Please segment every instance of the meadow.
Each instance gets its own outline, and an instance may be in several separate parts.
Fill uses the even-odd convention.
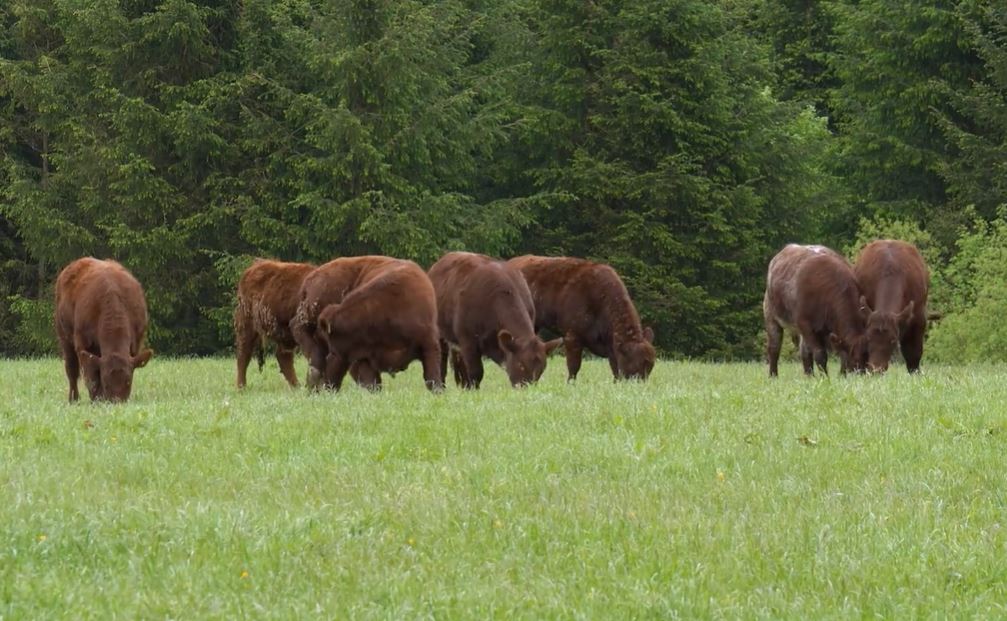
[[[765,365],[659,362],[649,383],[613,383],[606,362],[588,361],[576,385],[567,384],[561,359],[553,359],[539,386],[513,391],[498,368],[489,367],[482,391],[427,394],[416,363],[374,395],[352,386],[337,395],[288,390],[272,361],[240,393],[234,389],[232,359],[157,359],[135,376],[133,399],[124,405],[69,404],[60,360],[0,361],[0,618],[611,618],[989,618],[1007,615],[1007,472],[1005,468],[1007,367],[924,365],[924,375],[912,378],[900,367],[882,377],[802,377],[795,361],[782,364],[780,379],[769,381]]]

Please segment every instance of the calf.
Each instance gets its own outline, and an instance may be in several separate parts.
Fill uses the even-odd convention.
[[[338,390],[347,372],[351,370],[360,384],[371,387],[380,385],[380,373],[402,370],[414,359],[421,359],[427,386],[433,391],[441,388],[440,350],[434,289],[426,273],[413,262],[380,256],[337,258],[315,269],[305,278],[300,291],[298,310],[291,326],[296,340],[309,359],[308,387],[316,389],[321,383]]]
[[[457,384],[467,388],[478,388],[483,377],[482,357],[486,356],[504,368],[512,385],[517,386],[536,382],[546,368],[546,355],[563,342],[560,338],[546,343],[539,339],[534,330],[535,311],[530,290],[521,273],[516,267],[483,255],[464,252],[453,252],[445,255],[432,266],[428,273],[437,295],[438,325],[442,341],[441,378],[446,375],[448,343],[459,351],[452,359]]]
[[[865,319],[860,310],[860,291],[851,266],[841,255],[826,247],[789,244],[772,259],[769,265],[763,306],[767,341],[767,354],[770,376],[777,376],[782,337],[784,329],[800,335],[801,341],[800,353],[805,373],[812,374],[814,363],[826,374],[828,348],[833,347],[840,358],[842,373],[863,370],[866,363]]]
[[[69,402],[79,400],[78,381],[81,371],[92,400],[125,401],[130,397],[134,369],[145,366],[154,352],[142,347],[148,320],[144,292],[138,281],[120,263],[87,257],[76,260],[63,269],[57,278],[55,290],[55,326],[69,384]]]
[[[614,269],[607,265],[577,258],[563,257],[554,258],[526,255],[511,259],[508,263],[521,271],[532,293],[535,309],[535,330],[546,328],[561,334],[566,354],[569,381],[575,380],[580,368],[584,349],[608,360],[615,379],[647,379],[656,361],[656,353],[652,344],[653,330],[642,327],[636,310],[622,281]]]
[[[316,266],[302,263],[289,263],[258,259],[243,274],[238,285],[238,302],[234,314],[237,362],[237,388],[243,388],[246,384],[246,372],[253,353],[257,354],[260,372],[264,363],[264,347],[267,339],[275,342],[277,359],[282,374],[290,386],[296,387],[298,382],[294,366],[294,351],[297,346],[289,325],[297,310],[300,288],[305,278]]]
[[[929,284],[929,274],[926,264],[916,247],[909,243],[895,240],[877,240],[865,246],[859,254],[854,270],[862,291],[861,308],[867,316],[868,366],[871,371],[884,372],[887,368],[895,349],[899,345],[909,373],[918,372],[923,351],[924,337],[927,325],[927,303]]]

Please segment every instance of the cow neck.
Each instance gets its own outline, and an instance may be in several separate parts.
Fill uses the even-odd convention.
[[[603,302],[603,315],[610,326],[613,342],[617,348],[621,343],[638,342],[644,340],[641,322],[624,285],[618,280],[613,271],[603,269],[600,286]]]
[[[494,297],[492,311],[498,322],[497,330],[505,329],[516,338],[522,338],[534,336],[534,325],[523,309],[516,295],[511,290],[499,290]]]
[[[102,305],[102,312],[97,328],[98,345],[102,356],[109,354],[116,354],[131,355],[130,347],[132,339],[130,318],[127,311],[127,307],[122,298],[121,293],[116,290],[106,291]]]

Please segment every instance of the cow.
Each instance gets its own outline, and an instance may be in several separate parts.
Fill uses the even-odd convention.
[[[82,373],[92,401],[123,402],[130,397],[134,370],[146,365],[153,353],[149,348],[142,348],[148,320],[144,291],[135,277],[118,262],[85,257],[72,262],[61,271],[56,281],[54,321],[69,384],[69,402],[79,400],[78,379]]]
[[[316,390],[321,384],[338,391],[348,370],[360,384],[372,388],[380,387],[380,373],[402,371],[412,360],[421,359],[426,386],[433,391],[441,390],[440,349],[434,289],[425,272],[413,262],[384,256],[340,257],[320,266],[307,275],[301,287],[297,313],[290,325],[296,341],[309,360],[308,387]]]
[[[805,374],[812,375],[815,362],[823,373],[827,373],[827,355],[830,348],[835,350],[841,361],[841,373],[862,371],[866,367],[867,351],[865,318],[860,311],[860,290],[852,268],[844,257],[824,246],[789,244],[773,257],[769,265],[763,306],[770,377],[778,376],[778,363],[784,329],[799,336],[801,357]]]
[[[292,263],[261,259],[257,259],[242,275],[238,285],[237,296],[238,300],[234,315],[237,364],[237,385],[239,389],[245,387],[247,369],[254,352],[257,356],[260,372],[264,364],[264,348],[267,340],[274,341],[276,348],[276,357],[281,373],[291,387],[297,387],[298,381],[294,366],[294,355],[297,345],[289,326],[297,310],[300,288],[307,274],[316,269],[314,265],[303,263]]]
[[[512,265],[483,255],[465,252],[452,252],[443,256],[429,269],[428,274],[436,292],[439,330],[441,337],[441,378],[445,378],[449,345],[458,352],[452,358],[456,382],[464,388],[478,389],[484,374],[482,356],[488,357],[505,370],[512,385],[516,387],[537,382],[546,368],[546,356],[563,342],[561,338],[545,343],[536,335],[534,326],[535,310],[531,293],[520,271]]]
[[[923,258],[915,246],[907,242],[895,240],[877,240],[865,246],[858,255],[854,271],[863,294],[860,300],[862,312],[866,314],[869,358],[868,367],[870,371],[883,372],[887,369],[896,346],[899,345],[909,373],[919,372],[928,317],[927,304],[929,284],[929,271]]]
[[[575,380],[581,366],[584,349],[608,360],[615,379],[647,379],[656,362],[656,353],[652,343],[654,335],[652,329],[642,327],[639,317],[622,280],[611,266],[579,258],[524,255],[507,261],[521,271],[531,291],[535,307],[535,331],[547,329],[558,333],[563,339],[568,371],[568,381]]]

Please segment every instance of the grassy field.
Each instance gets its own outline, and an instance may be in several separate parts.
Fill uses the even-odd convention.
[[[554,359],[538,387],[512,391],[499,368],[488,368],[483,391],[430,395],[423,389],[418,364],[387,383],[381,395],[351,388],[339,394],[308,395],[285,387],[273,361],[238,394],[231,360],[156,360],[136,374],[133,399],[124,406],[69,405],[60,361],[0,361],[0,530],[0,618],[715,618],[1003,617],[1007,612],[1006,368],[926,366],[921,378],[897,370],[882,377],[804,379],[791,361],[772,382],[759,364],[660,363],[648,384],[613,384],[606,363],[589,362],[576,385],[565,384],[561,359]]]

